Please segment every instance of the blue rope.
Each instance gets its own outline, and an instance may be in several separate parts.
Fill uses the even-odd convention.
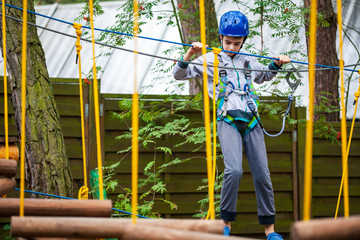
[[[39,195],[52,197],[57,198],[71,200],[79,200],[75,198],[66,197],[50,194],[38,192],[28,190],[24,190],[25,192]],[[122,210],[114,208],[111,209],[115,211],[116,211],[130,215],[132,215],[132,213]],[[140,215],[136,215],[140,218],[150,219],[150,218]],[[19,191],[21,190],[18,188],[14,188],[14,190]]]
[[[171,41],[160,39],[148,37],[140,36],[136,36],[143,39],[144,39],[162,42],[166,43],[170,43],[178,45],[193,47],[192,46],[191,44],[182,43]],[[273,60],[280,60],[277,58],[269,57],[265,56],[252,54],[236,52],[231,51],[221,50],[224,52],[243,55],[248,56],[261,58]],[[28,10],[26,11],[30,13],[57,21],[71,25],[73,25],[73,23],[62,20],[45,15]],[[94,30],[105,32],[134,37],[134,36],[135,35],[126,33],[109,30],[94,28]],[[340,70],[340,67],[331,66],[316,64],[314,64],[314,66],[332,69],[335,69]],[[306,65],[310,65],[308,64],[310,63],[292,60],[290,61],[293,63],[301,64]],[[6,6],[20,10],[24,9],[14,6],[5,3]],[[344,68],[344,71],[357,72],[359,71],[357,70]],[[205,49],[209,50],[213,50],[213,48],[208,47]],[[90,29],[90,27],[84,26],[82,26],[83,28]],[[1,2],[0,2],[1,5],[3,3]]]

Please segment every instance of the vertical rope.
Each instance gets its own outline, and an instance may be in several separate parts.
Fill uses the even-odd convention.
[[[75,43],[78,60],[79,72],[79,85],[80,103],[81,123],[82,143],[83,165],[84,186],[82,186],[79,190],[78,198],[81,199],[88,199],[88,195],[87,176],[87,167],[86,150],[85,137],[84,116],[84,111],[83,106],[84,108],[83,97],[82,79],[81,60],[81,56],[80,52],[82,49],[82,47],[80,43],[80,39],[82,34],[81,27],[82,29],[82,25],[74,22],[73,27],[75,28],[77,37],[76,43]]]
[[[212,52],[214,53],[214,61],[213,65],[214,67],[213,88],[213,153],[212,178],[211,177],[212,182],[210,183],[213,190],[214,192],[215,186],[216,158],[217,154],[216,153],[216,145],[217,141],[216,136],[217,138],[216,131],[217,133],[216,126],[217,122],[216,121],[217,112],[216,103],[216,86],[218,85],[219,81],[218,67],[219,65],[218,55],[221,51],[221,49],[219,48],[213,48]],[[206,220],[209,219],[210,215],[210,207],[206,217]]]
[[[356,115],[358,104],[358,100],[360,96],[360,77],[359,79],[359,87],[357,91],[354,95],[355,95],[355,99],[354,102],[355,106],[354,113],[352,121],[350,133],[347,147],[346,156],[346,164],[348,164],[348,159],[350,148],[353,132],[355,123]],[[345,175],[344,170],[345,172],[345,168],[343,168],[342,178],[339,191],[338,198],[335,215],[335,219],[337,219],[340,202],[341,198]]]
[[[345,98],[344,79],[344,69],[343,52],[342,19],[342,4],[341,0],[337,0],[337,16],[339,31],[339,45],[340,61],[339,59],[340,67],[340,77],[341,81],[340,85],[341,97],[341,134],[342,156],[342,161],[344,185],[344,217],[348,218],[349,214],[349,195],[348,182],[347,147],[346,148],[347,140],[346,114]]]
[[[132,109],[132,206],[132,221],[134,225],[136,222],[137,211],[138,199],[138,137],[139,119],[138,121],[139,114],[137,80],[137,39],[139,27],[138,20],[139,16],[138,9],[138,1],[134,0],[133,3],[134,27],[133,25],[134,43],[134,53],[135,51],[134,60],[134,92],[132,98],[133,98]]]
[[[304,185],[304,197],[303,216],[303,220],[305,221],[309,220],[311,215],[312,181],[312,162],[313,140],[313,123],[314,101],[314,92],[315,72],[316,50],[316,37],[317,15],[317,0],[311,0],[310,23],[310,29],[309,60],[309,117],[307,121],[306,128],[306,135],[305,158],[305,162]]]
[[[204,71],[203,78],[203,88],[204,108],[205,122],[206,144],[207,171],[208,181],[209,186],[208,191],[209,199],[209,203],[210,219],[215,219],[214,202],[214,191],[212,188],[212,173],[211,175],[212,169],[211,137],[210,122],[210,115],[209,98],[207,93],[208,91],[208,79],[207,70],[206,55],[205,57],[206,51],[206,34],[205,17],[205,13],[204,0],[199,0],[200,10],[200,21],[201,37],[201,41],[203,45],[202,50],[203,58],[203,67]]]
[[[95,54],[94,26],[93,11],[93,0],[89,0],[90,17],[91,31],[92,39],[93,61],[93,79],[94,83],[93,87],[94,91],[94,97],[95,119],[96,131],[97,153],[97,161],[99,176],[99,186],[100,200],[104,200],[103,185],[103,176],[102,167],[101,146],[100,134],[99,107],[98,86],[96,67]]]
[[[26,100],[26,74],[27,40],[27,0],[23,0],[23,14],[22,37],[22,78],[21,101],[21,142],[20,165],[20,207],[19,211],[20,217],[24,217],[24,206],[25,174],[25,140],[26,136],[25,134]]]
[[[7,80],[7,74],[6,70],[7,66],[6,43],[6,27],[5,8],[5,4],[2,4],[2,26],[3,46],[3,51],[4,71],[4,118],[5,138],[5,158],[9,160],[9,149],[8,130],[8,99]]]

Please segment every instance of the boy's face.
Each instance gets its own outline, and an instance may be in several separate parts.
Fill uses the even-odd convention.
[[[226,36],[222,36],[222,45],[224,50],[229,51],[238,52],[240,49],[243,43],[244,39],[244,37],[238,37]],[[233,53],[230,53],[226,52],[230,57],[232,57],[236,54]]]

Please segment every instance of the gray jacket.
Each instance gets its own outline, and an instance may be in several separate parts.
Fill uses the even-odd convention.
[[[278,70],[271,64],[267,67],[261,64],[253,57],[244,55],[236,54],[233,59],[224,52],[220,52],[218,56],[219,62],[219,70],[225,70],[227,74],[227,80],[232,82],[235,87],[242,90],[247,82],[244,73],[241,71],[235,70],[235,68],[245,68],[244,65],[245,61],[249,61],[249,65],[251,69],[268,70]],[[176,80],[182,80],[198,78],[203,78],[203,65],[187,64],[179,62],[174,66],[173,75]],[[233,93],[229,95],[227,110],[240,110],[241,112],[250,113],[250,111],[247,107],[245,98]],[[270,81],[274,77],[276,73],[270,72],[265,72],[251,71],[251,80],[259,84],[263,83],[265,81]],[[214,67],[207,67],[208,81],[208,93],[211,98],[213,98],[213,81]],[[214,59],[214,53],[210,52],[205,55],[207,65],[213,65]],[[203,55],[198,58],[191,62],[193,63],[203,63]],[[220,88],[218,85],[216,88],[216,101],[219,94]],[[233,69],[223,69],[222,66],[229,67],[233,67]]]

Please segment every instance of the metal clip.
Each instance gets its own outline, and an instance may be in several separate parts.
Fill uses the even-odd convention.
[[[289,71],[286,76],[286,80],[288,84],[292,90],[292,94],[293,94],[301,82],[301,74],[299,72],[296,68],[292,68],[290,73]],[[290,79],[291,74],[294,74],[292,73],[296,73],[296,75],[297,75],[299,79],[295,79],[295,82],[291,82]]]

